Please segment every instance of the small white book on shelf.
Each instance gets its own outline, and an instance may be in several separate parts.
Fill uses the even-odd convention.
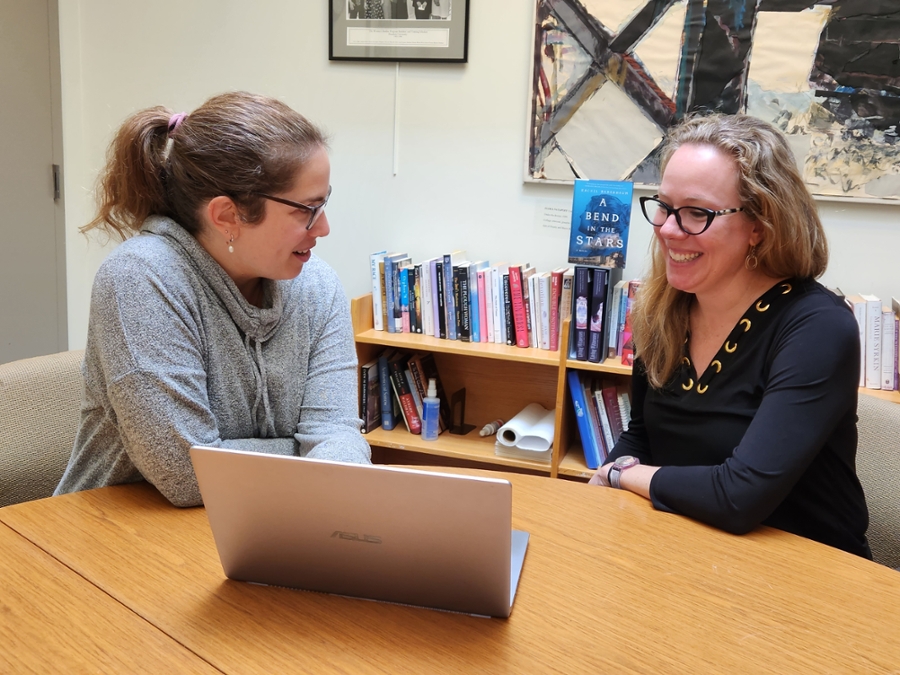
[[[866,347],[865,370],[865,387],[871,389],[881,389],[881,354],[882,348],[881,337],[882,315],[880,299],[873,295],[861,295],[862,299],[866,301],[866,334],[865,341]]]

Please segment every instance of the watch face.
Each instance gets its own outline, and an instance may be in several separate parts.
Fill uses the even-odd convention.
[[[622,456],[615,461],[614,465],[621,470],[629,468],[640,463],[638,459],[634,457],[630,456]]]

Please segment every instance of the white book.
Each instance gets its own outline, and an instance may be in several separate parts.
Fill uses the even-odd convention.
[[[508,273],[509,264],[504,263],[500,263],[492,267],[492,281],[493,287],[492,291],[494,307],[494,321],[495,327],[494,340],[495,344],[506,344],[506,340],[505,305],[503,291],[503,275]]]
[[[434,324],[432,290],[432,281],[430,260],[427,260],[421,264],[420,291],[421,299],[422,329],[424,335],[434,336]]]
[[[386,251],[379,252],[370,254],[370,268],[372,287],[373,325],[375,330],[385,330],[383,319],[382,294],[383,290],[382,286],[383,282],[383,278],[379,272],[379,262],[383,261]]]
[[[529,310],[529,326],[530,330],[529,335],[529,346],[536,349],[540,343],[540,319],[539,315],[540,311],[536,281],[537,275],[535,271],[526,277],[527,281]]]
[[[549,339],[550,337],[550,313],[551,309],[550,296],[551,275],[548,271],[537,276],[538,294],[540,313],[540,324],[541,328],[540,337],[540,347],[546,350],[550,349]]]
[[[854,295],[845,296],[846,301],[852,309],[859,328],[860,354],[860,362],[859,367],[860,371],[859,384],[860,387],[865,387],[866,383],[866,315],[867,304],[866,301],[861,295],[856,294]]]
[[[881,335],[881,389],[891,391],[895,389],[895,359],[897,352],[897,348],[895,328],[895,317],[893,311],[888,306],[883,306],[881,316],[882,320]]]
[[[495,341],[494,337],[495,325],[493,307],[494,309],[493,274],[493,267],[489,267],[483,271],[484,281],[485,303],[486,327],[482,327],[481,333],[483,342],[493,343]]]
[[[875,389],[881,388],[881,303],[880,299],[873,295],[861,295],[866,302],[866,357],[865,384],[866,388]]]
[[[620,316],[621,303],[627,296],[628,281],[624,280],[620,280],[615,285],[613,291],[610,310],[608,314],[609,319],[608,332],[607,357],[614,357],[618,355],[618,348],[620,328],[618,317]]]

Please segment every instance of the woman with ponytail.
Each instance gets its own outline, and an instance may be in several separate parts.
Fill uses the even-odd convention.
[[[655,508],[685,515],[730,532],[744,533],[764,523],[871,559],[866,537],[868,514],[863,491],[855,472],[857,392],[860,350],[856,320],[845,303],[815,280],[825,272],[829,252],[815,204],[803,182],[786,139],[773,127],[751,116],[693,116],[671,130],[662,153],[663,174],[658,195],[641,198],[642,210],[655,231],[649,272],[640,287],[632,317],[635,358],[631,423],[590,483],[627,489],[651,500]]]
[[[188,115],[159,107],[140,111],[126,121],[113,139],[99,186],[99,213],[83,230],[100,229],[125,241],[106,258],[94,280],[84,367],[85,387],[81,424],[70,461],[57,490],[58,494],[145,479],[178,507],[199,504],[201,500],[188,451],[193,444],[366,463],[371,453],[358,428],[356,359],[348,304],[335,272],[312,252],[318,238],[330,233],[324,210],[331,192],[326,138],[314,125],[278,100],[239,92],[215,96]]]

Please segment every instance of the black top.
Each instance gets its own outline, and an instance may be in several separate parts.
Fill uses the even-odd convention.
[[[632,419],[608,459],[632,454],[646,464],[661,467],[651,479],[650,496],[655,508],[685,515],[732,533],[745,533],[764,523],[871,559],[865,533],[869,521],[864,494],[854,468],[857,445],[856,416],[859,374],[859,333],[855,317],[843,301],[815,281],[790,280],[772,287],[744,314],[706,371],[699,378],[690,360],[686,341],[684,360],[671,381],[660,390],[649,387],[640,358],[636,359],[632,384]]]

